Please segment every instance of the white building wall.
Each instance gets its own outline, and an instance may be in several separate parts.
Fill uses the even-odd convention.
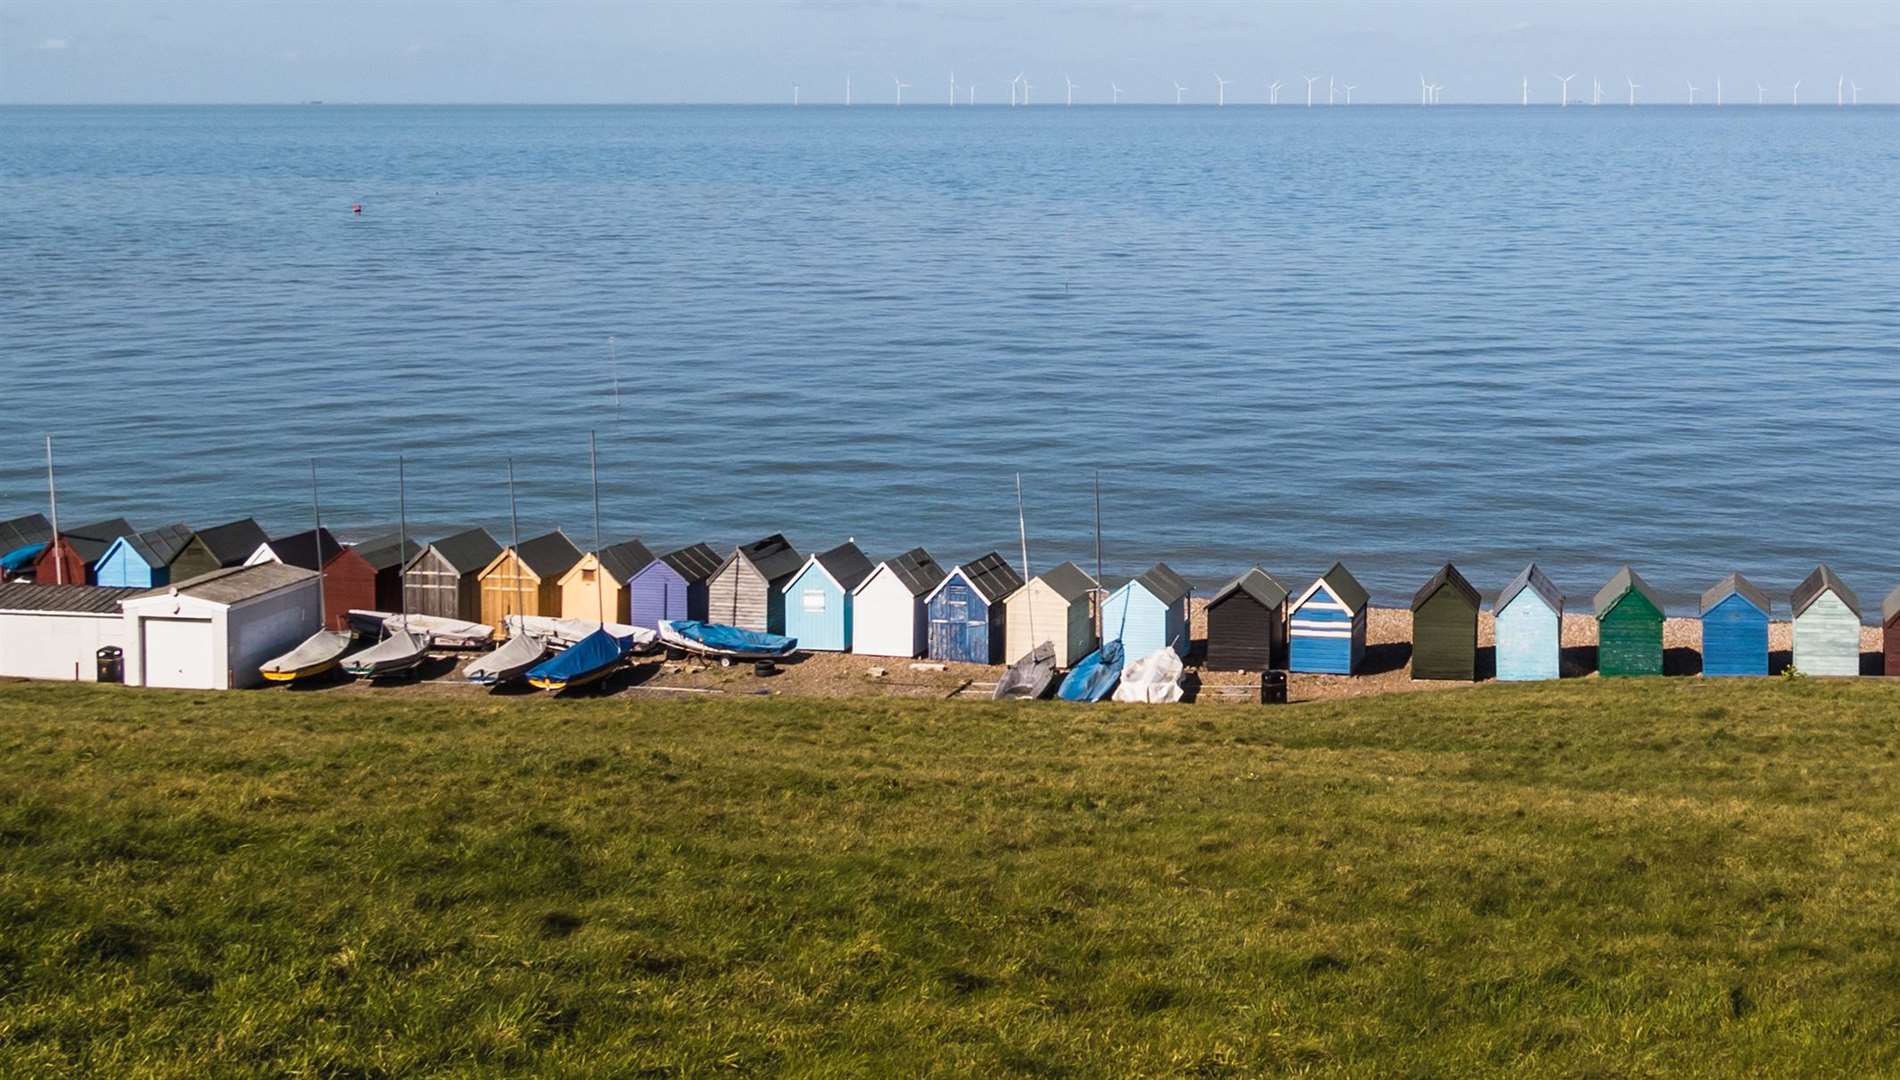
[[[127,647],[127,622],[119,613],[27,612],[0,612],[0,675],[33,679],[95,681],[97,649],[108,646]]]

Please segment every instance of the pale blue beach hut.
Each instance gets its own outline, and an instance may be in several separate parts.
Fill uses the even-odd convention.
[[[1558,679],[1561,672],[1561,630],[1563,610],[1563,595],[1534,563],[1529,565],[1500,592],[1493,606],[1496,665],[1496,678],[1502,681],[1526,681]]]
[[[1770,603],[1768,597],[1737,572],[1723,579],[1703,594],[1700,606],[1702,645],[1702,673],[1706,676],[1764,676],[1768,674]]]
[[[1289,618],[1290,630],[1289,667],[1297,672],[1351,675],[1363,660],[1366,645],[1368,593],[1341,563],[1336,564],[1313,583],[1291,606]]]
[[[1188,651],[1188,605],[1191,588],[1189,583],[1164,563],[1158,563],[1147,571],[1126,583],[1107,597],[1102,606],[1102,637],[1104,641],[1122,641],[1126,661],[1132,662],[1168,646],[1184,657]]]
[[[106,587],[151,589],[170,584],[170,566],[174,559],[194,539],[194,530],[183,524],[174,524],[116,538],[97,562],[95,572],[97,584]]]
[[[848,542],[810,557],[784,588],[785,635],[796,639],[801,650],[848,651],[853,641],[853,592],[875,568],[855,543]]]
[[[1795,668],[1806,675],[1858,676],[1860,672],[1861,613],[1858,597],[1825,565],[1820,565],[1792,593],[1793,630],[1792,659]]]

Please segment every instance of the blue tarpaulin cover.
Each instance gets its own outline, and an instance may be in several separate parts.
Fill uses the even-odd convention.
[[[611,668],[625,659],[632,647],[631,639],[620,638],[604,630],[596,630],[570,647],[527,671],[527,679],[537,684],[562,684],[580,682]]]
[[[1065,679],[1058,692],[1058,697],[1064,700],[1080,702],[1098,702],[1111,692],[1119,679],[1124,662],[1124,653],[1121,641],[1115,640],[1107,643],[1078,663]]]
[[[48,546],[45,542],[17,548],[0,557],[0,569],[9,572],[17,572],[28,568]]]
[[[675,620],[665,624],[673,633],[687,642],[713,651],[739,656],[775,657],[789,654],[796,649],[796,639],[774,634],[749,630],[725,624],[707,623],[694,620]]]

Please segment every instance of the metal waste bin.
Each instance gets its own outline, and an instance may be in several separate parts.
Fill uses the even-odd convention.
[[[122,648],[115,646],[105,646],[96,650],[96,681],[100,683],[124,683],[124,661]]]
[[[1261,674],[1261,704],[1286,704],[1288,700],[1288,673],[1283,670],[1267,670]]]

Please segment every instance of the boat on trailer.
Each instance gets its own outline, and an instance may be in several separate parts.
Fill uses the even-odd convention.
[[[796,650],[797,639],[769,633],[749,630],[726,624],[709,623],[696,620],[673,620],[660,622],[658,636],[661,644],[687,653],[716,659],[725,667],[735,662],[785,658]]]

